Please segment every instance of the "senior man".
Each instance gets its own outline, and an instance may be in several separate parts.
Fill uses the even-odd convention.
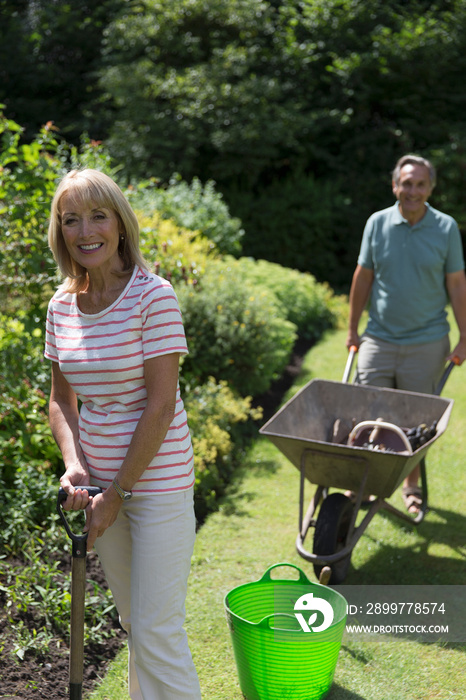
[[[391,207],[375,213],[367,220],[350,292],[350,313],[347,346],[359,347],[357,374],[359,383],[423,393],[433,393],[447,360],[455,357],[460,365],[466,358],[466,282],[462,244],[458,226],[452,217],[431,207],[427,201],[437,183],[435,169],[428,160],[414,155],[404,155],[396,164],[392,177],[392,189],[397,201]],[[421,490],[418,485],[419,471],[418,465],[403,483],[403,497],[408,513],[418,513],[422,502]],[[459,342],[451,353],[446,306],[451,303],[460,334]],[[370,298],[369,320],[362,338],[358,333],[359,320]]]

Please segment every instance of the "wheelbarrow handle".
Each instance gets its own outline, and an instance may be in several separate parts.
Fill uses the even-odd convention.
[[[358,350],[357,346],[353,345],[349,349],[349,353],[344,372],[342,380],[343,383],[347,383],[349,379],[351,372],[355,356]]]
[[[435,390],[435,395],[441,396],[440,395],[454,367],[460,365],[460,357],[454,356],[451,361],[447,365],[439,382]]]
[[[58,493],[56,507],[58,513],[68,535],[72,541],[73,545],[73,557],[85,558],[86,554],[86,545],[88,533],[84,533],[80,535],[73,533],[65,516],[61,505],[66,499],[68,495],[64,489],[60,486]],[[87,486],[83,486],[79,489],[87,491],[90,496],[95,496],[103,492],[100,487]]]

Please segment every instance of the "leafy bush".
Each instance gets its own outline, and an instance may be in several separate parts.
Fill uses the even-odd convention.
[[[0,380],[2,388],[0,398],[0,452],[1,456],[0,485],[0,528],[3,534],[2,543],[12,552],[18,552],[37,527],[43,527],[50,517],[50,494],[56,491],[58,478],[62,470],[61,455],[52,436],[48,420],[47,411],[50,370],[49,363],[43,359],[43,334],[38,327],[32,331],[26,330],[27,314],[20,314],[16,320],[0,315],[0,362],[2,369]]]
[[[198,232],[211,241],[219,252],[225,254],[239,254],[241,250],[241,240],[244,235],[240,220],[231,216],[221,194],[215,190],[215,184],[211,179],[203,185],[199,179],[195,177],[190,184],[182,180],[180,175],[175,174],[170,180],[169,184],[166,188],[158,186],[156,180],[151,181],[140,184],[137,188],[128,190],[127,194],[134,208],[145,212],[149,216],[157,212],[164,219],[172,219],[180,227]]]
[[[267,390],[273,380],[281,374],[286,364],[296,338],[296,326],[285,318],[280,304],[272,293],[241,277],[237,263],[233,259],[226,265],[216,262],[210,264],[200,284],[195,289],[187,287],[177,290],[180,301],[190,353],[184,360],[183,373],[189,385],[204,383],[209,376],[213,376],[218,380],[227,380],[239,394],[255,396]]]
[[[32,387],[28,380],[24,379],[15,385],[3,383],[3,389],[0,399],[0,452],[2,456],[2,469],[0,475],[0,527],[3,537],[3,546],[14,552],[18,551],[29,538],[31,531],[38,527],[44,527],[50,517],[50,494],[56,492],[58,478],[62,470],[61,455],[53,439],[46,414],[47,399],[42,390]]]
[[[47,287],[55,283],[55,265],[52,255],[47,246],[47,219],[57,176],[57,162],[50,154],[61,150],[50,125],[43,128],[36,140],[29,144],[20,144],[22,129],[14,121],[7,119],[0,112],[0,233],[3,243],[0,253],[0,296],[3,308],[21,309],[30,308],[32,313],[43,317],[47,294]]]
[[[299,337],[309,340],[314,340],[319,337],[324,330],[333,326],[336,320],[331,308],[333,295],[332,290],[325,284],[317,283],[314,277],[308,273],[304,273],[264,260],[255,261],[250,258],[240,258],[235,268],[239,278],[269,290],[274,294],[281,305],[284,317],[296,325]]]
[[[146,261],[152,265],[155,272],[175,284],[183,281],[195,285],[204,272],[208,261],[217,254],[214,244],[196,232],[181,228],[172,220],[162,219],[158,213],[154,214],[150,217],[138,212],[138,218],[141,230],[140,248]]]
[[[15,387],[21,378],[25,378],[33,388],[39,388],[48,393],[50,379],[50,363],[44,359],[43,353],[44,337],[44,326],[36,326],[36,319],[30,317],[24,312],[18,312],[14,318],[0,313],[0,362],[3,392]]]
[[[225,381],[217,383],[211,376],[205,384],[192,388],[186,398],[185,402],[193,443],[196,476],[195,491],[196,518],[202,522],[208,512],[214,510],[218,497],[222,495],[241,454],[241,446],[244,441],[244,424],[251,420],[257,420],[262,416],[262,409],[251,409],[251,398],[237,398]]]

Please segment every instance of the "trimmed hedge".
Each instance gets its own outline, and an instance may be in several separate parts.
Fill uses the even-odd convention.
[[[219,380],[226,380],[242,396],[261,394],[269,388],[273,380],[283,372],[297,336],[296,326],[285,318],[275,295],[265,288],[258,286],[239,275],[237,262],[233,260],[227,265],[216,262],[211,263],[197,288],[190,286],[180,287],[178,291],[190,352],[183,364],[183,374],[188,385],[203,383],[210,375]]]

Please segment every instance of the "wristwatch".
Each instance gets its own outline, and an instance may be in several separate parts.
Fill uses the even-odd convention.
[[[123,501],[127,501],[131,499],[132,497],[132,492],[123,490],[116,480],[116,478],[114,478],[112,484],[116,491],[120,497]]]

